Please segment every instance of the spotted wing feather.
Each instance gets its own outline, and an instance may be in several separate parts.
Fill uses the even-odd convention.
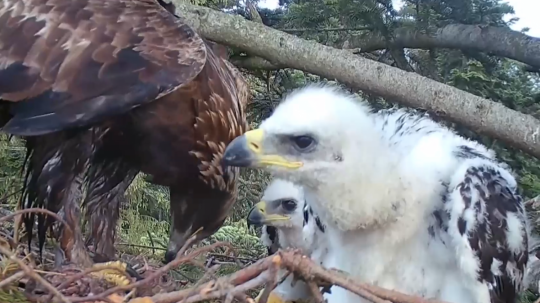
[[[104,118],[123,113],[133,108],[154,100],[193,80],[201,71],[206,61],[206,46],[200,37],[187,25],[153,0],[5,0],[0,3],[0,99],[11,102],[11,119],[2,130],[17,135],[40,135],[68,128],[87,126]]]
[[[214,188],[236,192],[236,178],[239,172],[237,168],[227,167],[228,172],[223,170],[221,163],[221,158],[228,143],[248,130],[245,113],[246,108],[250,94],[247,83],[241,73],[224,58],[220,57],[213,51],[209,51],[207,63],[209,67],[192,84],[197,87],[197,93],[194,97],[194,104],[196,120],[194,125],[195,145],[191,152],[201,163],[199,167],[201,180]]]
[[[523,287],[522,282],[528,260],[528,223],[522,199],[518,193],[515,179],[509,172],[491,159],[484,157],[473,157],[465,160],[461,167],[453,177],[446,205],[446,210],[449,216],[448,233],[456,247],[456,257],[465,277],[470,280],[471,289],[479,302],[516,302],[519,293]]]

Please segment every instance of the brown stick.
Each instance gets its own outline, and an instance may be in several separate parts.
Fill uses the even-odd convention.
[[[21,271],[20,271],[1,281],[0,282],[0,288],[1,288],[10,284],[22,278],[26,275],[25,272]]]
[[[191,303],[210,300],[219,298],[225,296],[229,294],[233,297],[237,297],[249,290],[257,287],[262,285],[267,282],[267,281],[270,276],[267,271],[265,272],[255,278],[240,285],[236,286],[232,288],[217,289],[211,292],[202,294],[202,293],[197,294],[186,299],[182,301],[186,303]],[[171,300],[173,301],[155,301],[155,303],[172,303],[177,301]]]
[[[267,281],[266,286],[259,300],[259,303],[267,303],[270,293],[276,286],[278,281],[278,272],[280,267],[279,260],[278,261],[275,257],[270,260],[272,260],[272,264],[267,271],[269,275],[269,281]]]
[[[71,276],[65,281],[57,287],[58,290],[62,290],[68,286],[72,283],[78,280],[91,273],[104,270],[114,270],[122,274],[127,276],[127,274],[116,267],[112,265],[108,266],[106,266],[94,267],[88,268],[81,272],[73,275]]]
[[[401,293],[354,281],[345,275],[336,271],[324,269],[310,259],[303,255],[299,251],[291,250],[284,251],[280,250],[277,254],[261,259],[254,264],[225,277],[221,277],[212,281],[191,288],[164,294],[157,294],[151,297],[132,299],[130,303],[148,302],[159,303],[172,303],[176,302],[191,303],[226,297],[224,302],[231,302],[233,298],[238,298],[249,302],[253,301],[245,295],[246,291],[265,284],[271,289],[276,280],[274,272],[278,266],[298,274],[301,278],[305,279],[313,292],[317,302],[321,302],[322,297],[315,282],[324,282],[339,286],[373,302],[380,303],[389,301],[397,303],[445,303],[437,300],[429,300]],[[189,255],[178,260],[189,259],[200,250],[196,250]],[[111,293],[107,291],[99,295],[100,297]],[[88,297],[84,300],[92,300],[96,297]]]
[[[166,251],[167,250],[166,248],[151,246],[146,245],[142,245],[126,243],[118,243],[114,245],[121,246],[126,246],[131,247],[142,248],[156,250]]]
[[[0,223],[8,220],[19,215],[22,215],[28,213],[42,213],[53,217],[58,221],[62,223],[68,230],[68,231],[73,232],[67,223],[67,222],[55,213],[45,209],[39,208],[31,208],[27,209],[17,210],[16,212],[0,218]]]
[[[324,303],[324,298],[319,289],[319,288],[315,282],[311,281],[307,283],[310,290],[316,301],[316,303]]]
[[[230,244],[221,242],[215,243],[211,245],[199,248],[195,250],[186,256],[181,256],[193,241],[186,242],[183,248],[179,251],[175,260],[157,270],[153,273],[144,279],[128,285],[122,286],[124,285],[119,286],[109,289],[104,292],[100,294],[83,298],[70,298],[72,303],[80,302],[95,301],[102,300],[108,296],[114,293],[124,291],[128,291],[134,288],[142,286],[170,270],[180,265],[188,262],[192,259],[206,252],[213,250],[218,247],[225,246],[229,246]],[[194,237],[190,238],[194,240]]]
[[[298,251],[292,250],[284,251],[281,250],[277,252],[282,258],[283,265],[289,270],[295,272],[307,280],[318,279],[329,282],[346,289],[356,294],[373,302],[382,302],[381,299],[397,303],[447,303],[439,300],[427,300],[419,297],[408,295],[391,290],[384,289],[376,286],[354,281],[350,278],[336,271],[330,271],[317,264],[307,257],[303,255]]]
[[[150,298],[153,303],[172,303],[176,302],[189,303],[215,299],[225,297],[230,300],[231,297],[236,297],[240,296],[240,291],[245,291],[266,284],[270,286],[276,280],[272,270],[277,265],[281,265],[294,272],[297,272],[311,284],[312,291],[318,291],[317,286],[312,282],[315,280],[325,280],[349,290],[373,302],[379,303],[389,299],[394,302],[399,303],[443,303],[439,301],[430,301],[415,297],[409,296],[375,287],[371,288],[366,286],[362,283],[358,283],[351,280],[344,276],[340,277],[340,273],[327,270],[317,265],[309,259],[298,252],[290,251],[281,251],[277,254],[266,258],[229,276],[220,278],[206,283],[197,287],[164,294],[157,294]],[[319,291],[319,295],[315,297],[320,302],[322,296]]]
[[[153,303],[172,303],[182,301],[187,303],[218,298],[224,296],[223,292],[214,288],[215,285],[231,285],[230,291],[241,289],[246,290],[260,286],[268,282],[270,276],[268,272],[264,273],[272,264],[271,260],[272,256],[260,260],[252,265],[234,273],[229,276],[220,278],[216,280],[208,282],[194,289],[188,289],[162,294],[157,294],[151,297]],[[243,286],[240,288],[235,288],[238,286]],[[248,286],[243,285],[248,283]]]
[[[1,253],[9,257],[12,261],[16,262],[26,275],[33,279],[37,282],[41,284],[48,290],[64,303],[72,303],[63,295],[52,285],[50,283],[35,272],[21,260],[15,256],[12,252],[5,248],[0,245],[0,253]]]
[[[444,303],[436,300],[428,300],[418,297],[403,294],[396,291],[388,290],[371,285],[354,281],[346,275],[336,271],[326,269],[317,264],[297,250],[280,250],[276,254],[260,260],[255,263],[228,276],[217,278],[211,281],[190,288],[163,294],[157,294],[151,297],[137,298],[128,301],[132,303],[148,302],[159,303],[172,303],[176,302],[191,303],[221,298],[225,298],[224,302],[231,302],[235,298],[251,303],[254,301],[244,293],[249,290],[266,284],[268,292],[276,286],[278,269],[282,268],[296,274],[307,282],[317,302],[320,303],[323,299],[323,295],[319,292],[317,283],[336,285],[352,292],[372,302],[381,303],[389,301],[397,303]],[[59,298],[65,303],[101,301],[108,301],[108,296],[119,291],[132,290],[156,278],[167,271],[178,265],[194,261],[193,259],[202,254],[224,245],[224,243],[217,243],[196,249],[186,255],[182,255],[190,243],[186,243],[179,253],[174,261],[162,267],[145,279],[126,286],[118,286],[105,291],[99,294],[82,298],[71,297],[71,302],[60,294]],[[23,263],[21,267],[30,276],[40,282],[41,277],[35,277],[35,272]],[[59,291],[45,281],[44,285],[48,288],[51,293],[59,293]],[[13,254],[9,252],[5,253],[12,258]],[[96,269],[89,269],[84,272],[88,273]]]

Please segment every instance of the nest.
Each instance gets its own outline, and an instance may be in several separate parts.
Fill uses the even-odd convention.
[[[18,223],[12,224],[9,219],[16,218],[17,214],[10,213],[4,210],[0,217],[0,302],[123,302],[128,299],[138,296],[152,296],[159,293],[165,293],[182,288],[189,283],[174,278],[170,271],[160,270],[162,264],[158,261],[148,260],[140,256],[122,255],[120,262],[111,262],[97,265],[87,269],[78,267],[72,264],[58,265],[59,251],[45,247],[42,253],[42,259],[38,261],[39,249],[15,241],[14,238],[19,238],[14,231]],[[136,282],[134,278],[127,274],[125,264],[130,264],[144,282],[135,288],[130,286]],[[115,291],[109,291],[116,287]]]
[[[312,291],[312,298],[307,298],[306,302],[324,303],[323,295],[320,290],[327,291],[334,285],[344,288],[369,301],[377,303],[389,302],[402,303],[444,303],[408,295],[352,280],[345,273],[330,269],[323,268],[297,250],[279,250],[275,254],[254,262],[241,263],[235,255],[234,250],[229,243],[220,242],[191,249],[186,248],[193,244],[192,240],[187,242],[177,255],[176,259],[166,265],[137,256],[123,255],[121,260],[131,265],[142,278],[137,281],[128,275],[122,262],[111,262],[88,268],[79,268],[73,265],[55,266],[55,254],[45,250],[43,262],[36,263],[36,250],[12,240],[8,232],[0,230],[0,302],[15,302],[19,303],[34,302],[50,303],[54,302],[69,303],[82,302],[107,303],[160,303],[183,302],[188,303],[217,300],[228,303],[234,300],[245,302],[254,303],[254,290],[263,288],[258,297],[258,303],[266,303],[272,290],[291,273],[295,279],[305,281]],[[184,281],[176,279],[171,275],[172,271],[183,264],[191,264],[204,270],[204,276],[196,281]],[[240,269],[228,275],[217,277],[216,272],[221,267],[221,262],[215,262],[216,256],[236,261]],[[0,217],[0,229],[7,217],[15,216]],[[215,254],[216,250],[221,250],[220,254]]]

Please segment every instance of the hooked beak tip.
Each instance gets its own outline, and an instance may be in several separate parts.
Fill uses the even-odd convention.
[[[246,136],[242,135],[234,139],[226,148],[222,158],[221,163],[224,168],[231,166],[236,167],[251,167],[255,162],[255,157],[252,151],[248,147]]]

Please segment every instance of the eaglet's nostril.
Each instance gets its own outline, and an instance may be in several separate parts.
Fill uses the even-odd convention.
[[[257,150],[257,152],[260,148],[261,147],[257,144],[252,142],[251,144],[250,142],[251,149],[253,150]]]

